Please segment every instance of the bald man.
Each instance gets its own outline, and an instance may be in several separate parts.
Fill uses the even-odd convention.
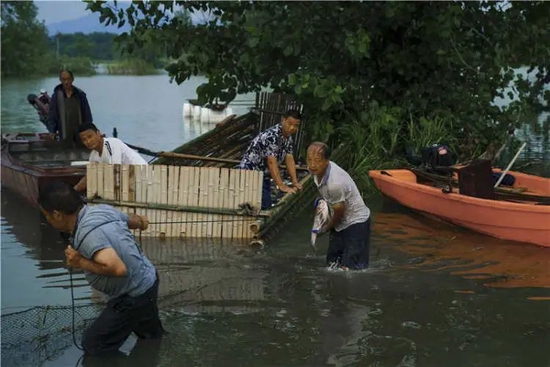
[[[74,79],[73,73],[69,70],[62,70],[59,75],[60,84],[55,87],[51,98],[49,116],[50,121],[53,125],[53,129],[57,133],[62,141],[81,147],[84,147],[80,139],[78,130],[80,125],[84,123],[93,123],[92,115],[88,100],[85,92],[73,85]]]
[[[330,232],[329,245],[326,260],[327,265],[356,270],[368,268],[369,261],[370,229],[371,224],[369,208],[365,204],[355,183],[347,172],[330,160],[330,148],[323,142],[314,142],[307,149],[307,163],[308,169],[314,177],[314,181],[322,198],[330,205],[333,214],[330,221],[321,229],[320,234]]]

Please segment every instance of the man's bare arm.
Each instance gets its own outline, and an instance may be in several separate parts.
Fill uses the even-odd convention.
[[[149,225],[149,221],[147,217],[135,214],[128,214],[129,219],[127,223],[129,229],[138,229],[143,230],[143,231],[147,229]]]
[[[324,231],[329,231],[335,227],[340,224],[344,216],[345,210],[345,202],[341,202],[336,204],[332,205],[333,214],[331,220],[327,224],[324,229]]]
[[[85,174],[81,179],[74,187],[75,190],[79,192],[85,191],[87,188],[87,179]]]
[[[111,276],[117,276],[119,277],[126,276],[127,270],[125,265],[113,248],[105,248],[96,252],[91,260],[84,257],[70,246],[65,251],[67,259],[67,265],[74,268],[81,269],[100,275]]]
[[[294,185],[298,184],[295,161],[292,154],[287,154],[285,158],[286,167],[289,174],[292,182]]]
[[[274,180],[279,189],[280,190],[284,192],[295,192],[296,190],[285,185],[281,177],[276,158],[272,156],[268,156],[267,161],[268,166],[271,176]]]

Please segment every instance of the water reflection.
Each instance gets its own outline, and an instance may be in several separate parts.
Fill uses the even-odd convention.
[[[66,290],[69,285],[69,279],[68,272],[63,263],[65,245],[61,240],[59,233],[49,226],[38,210],[16,195],[6,190],[2,190],[1,204],[2,220],[1,230],[2,250],[2,313],[17,311],[43,304],[54,305],[68,305],[71,300]],[[85,302],[89,295],[90,291],[82,275],[76,275],[74,279],[76,288],[75,293],[77,300]],[[20,292],[23,288],[27,292]]]

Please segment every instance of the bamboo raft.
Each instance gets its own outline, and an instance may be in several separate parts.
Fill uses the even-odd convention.
[[[286,194],[268,211],[259,210],[261,203],[263,172],[236,169],[250,141],[260,132],[280,122],[283,112],[291,108],[301,110],[289,96],[269,93],[258,93],[255,105],[251,112],[241,116],[229,116],[212,130],[190,141],[171,152],[141,152],[158,157],[150,166],[141,166],[89,164],[87,168],[87,201],[91,204],[109,204],[129,213],[146,214],[151,224],[148,229],[140,233],[141,236],[163,238],[167,237],[225,239],[261,244],[277,231],[285,222],[310,204],[316,192],[313,181],[304,167],[296,167],[303,190],[296,194]],[[303,142],[304,122],[301,122],[295,143],[295,152],[299,152]]]

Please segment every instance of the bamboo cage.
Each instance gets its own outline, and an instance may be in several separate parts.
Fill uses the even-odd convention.
[[[146,214],[153,224],[142,236],[156,237],[231,238],[233,242],[242,241],[261,244],[277,231],[280,226],[310,204],[317,191],[309,175],[299,172],[299,177],[304,189],[296,194],[285,194],[269,211],[260,211],[263,174],[259,172],[234,169],[244,154],[251,140],[260,132],[280,122],[285,111],[289,109],[304,110],[288,95],[263,92],[257,94],[255,107],[249,113],[239,116],[232,115],[217,124],[215,128],[175,149],[173,153],[185,154],[198,159],[183,159],[179,157],[159,157],[149,166],[122,166],[88,165],[88,201],[93,204],[106,203],[132,213]],[[303,121],[294,139],[294,151],[299,153],[303,138],[305,125]],[[254,210],[252,214],[240,211],[239,205],[249,203]],[[212,157],[225,159],[225,162],[207,161]],[[284,178],[287,173],[284,169],[280,172]],[[162,224],[157,222],[170,222],[174,225]]]
[[[148,216],[150,223],[149,228],[139,234],[145,237],[218,238],[248,239],[254,237],[249,227],[263,213],[246,213],[239,209],[242,204],[247,204],[252,208],[260,208],[263,172],[215,167],[174,166],[158,165],[116,165],[92,163],[87,166],[87,195],[89,202],[97,204],[108,203],[125,212]]]

